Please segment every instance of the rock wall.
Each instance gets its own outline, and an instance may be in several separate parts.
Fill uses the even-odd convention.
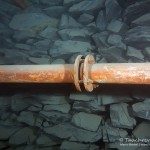
[[[90,54],[94,55],[98,63],[103,63],[144,62],[149,62],[150,56],[150,0],[21,0],[28,6],[24,10],[19,4],[12,0],[0,0],[0,65],[31,64],[57,64],[74,63],[76,56],[80,54],[85,55]],[[150,139],[150,96],[149,91],[142,86],[138,88],[134,88],[130,86],[127,89],[107,86],[103,90],[100,89],[93,93],[78,93],[73,90],[67,88],[62,90],[68,91],[64,93],[56,91],[48,93],[36,92],[28,90],[22,92],[12,91],[8,88],[3,94],[3,85],[1,85],[0,106],[0,149],[5,150],[103,150],[114,149],[123,150],[127,149],[134,150],[149,150],[150,141],[140,141],[145,146],[136,144],[133,146],[125,145],[121,145],[122,142],[133,144],[133,139]]]

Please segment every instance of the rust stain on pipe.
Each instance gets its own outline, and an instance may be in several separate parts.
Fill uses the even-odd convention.
[[[105,64],[96,64],[90,65],[89,72],[89,78],[94,82],[99,83],[103,83],[128,84],[150,84],[150,63],[119,63],[121,64],[113,63],[109,63]]]
[[[73,83],[73,65],[3,65],[5,66],[0,66],[0,82],[4,83],[7,82],[22,83],[26,83],[26,82],[30,83],[34,82],[39,83]]]

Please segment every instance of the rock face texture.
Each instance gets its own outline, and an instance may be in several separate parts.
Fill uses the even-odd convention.
[[[92,54],[98,63],[138,63],[150,61],[150,0],[19,0],[26,3],[27,7],[23,9],[17,1],[5,0],[0,0],[0,65],[25,65],[38,64],[42,65],[47,64],[73,64],[77,55],[85,55]],[[18,85],[12,89],[8,86],[5,91],[4,85],[0,83],[0,150],[105,150],[112,150],[116,149],[121,150],[150,150],[149,146],[150,142],[143,146],[131,145],[121,145],[121,140],[126,138],[133,139],[143,138],[150,139],[150,99],[149,88],[142,86],[137,88],[130,86],[123,85],[123,86],[100,85],[100,89],[91,93],[84,92],[80,93],[69,87],[62,87],[59,85],[50,88],[49,85],[32,85],[22,90],[23,85]]]

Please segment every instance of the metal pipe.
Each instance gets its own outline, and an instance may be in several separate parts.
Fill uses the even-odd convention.
[[[76,58],[75,64],[69,64],[47,65],[1,65],[0,68],[0,83],[74,83],[78,91],[82,91],[81,88],[81,84],[83,84],[86,90],[90,92],[101,83],[105,83],[126,84],[150,84],[150,63],[113,63],[95,64],[95,61],[93,56],[92,55],[88,55],[84,60],[84,57],[80,55]]]
[[[89,72],[89,78],[94,81],[92,82],[101,83],[107,83],[124,84],[150,84],[150,63],[114,63],[108,63],[106,64],[96,64],[90,65]]]
[[[18,83],[72,83],[74,82],[73,75],[73,65],[64,65],[58,64],[60,65],[1,65],[0,68],[0,82],[3,83],[11,83],[9,82]]]

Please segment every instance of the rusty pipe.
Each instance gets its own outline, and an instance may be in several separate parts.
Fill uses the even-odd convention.
[[[123,84],[150,84],[150,63],[108,63],[96,64],[93,56],[89,55],[84,58],[83,56],[79,55],[76,59],[74,64],[68,64],[46,65],[1,65],[0,68],[0,83],[74,83],[78,91],[82,91],[81,88],[81,84],[83,84],[86,90],[90,92],[100,84],[108,83]]]

